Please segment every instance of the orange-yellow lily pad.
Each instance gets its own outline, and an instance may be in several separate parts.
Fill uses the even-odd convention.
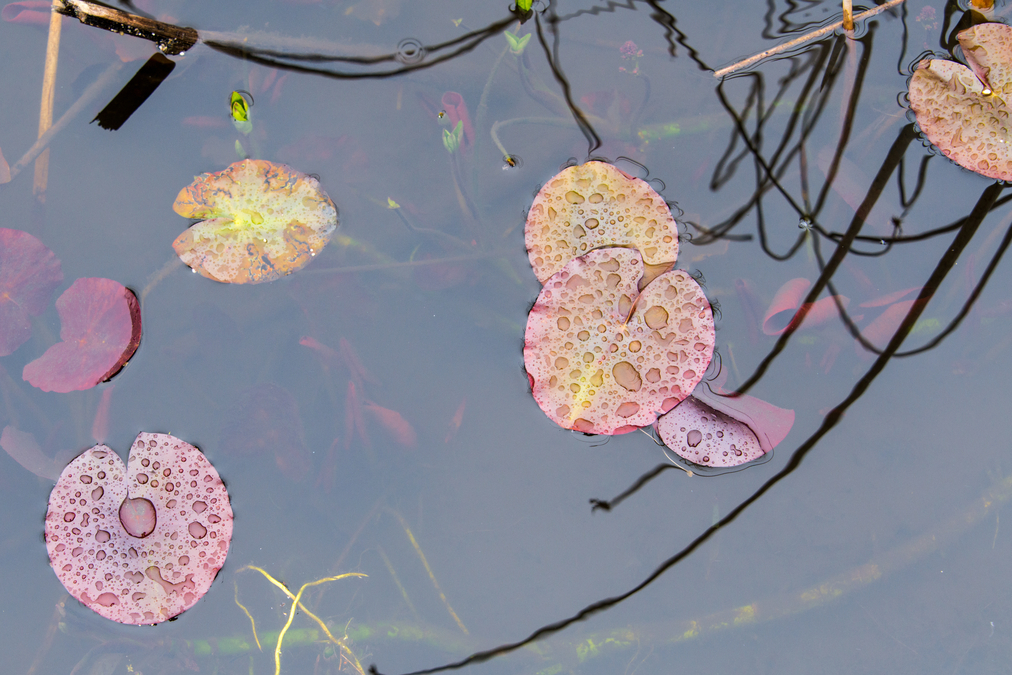
[[[599,247],[626,246],[639,249],[645,262],[650,265],[675,262],[678,251],[677,224],[663,198],[645,181],[633,177],[604,162],[591,161],[581,165],[566,168],[545,184],[535,198],[528,215],[525,230],[525,241],[531,263],[538,280],[543,284],[574,258]]]
[[[199,176],[177,196],[172,209],[183,217],[205,219],[191,227],[174,240],[173,247],[180,258],[196,272],[208,278],[225,283],[258,283],[272,281],[304,267],[327,243],[338,225],[337,210],[316,179],[284,165],[262,160],[247,159],[233,164],[223,171]]]
[[[709,302],[695,280],[680,269],[661,274],[640,292],[638,288],[645,269],[642,257],[637,249],[612,247],[596,250],[570,261],[562,270],[546,281],[529,315],[525,337],[524,360],[536,402],[551,419],[564,428],[595,434],[620,434],[649,425],[688,396],[701,379],[711,359],[715,341],[713,316]]]
[[[910,81],[909,98],[919,126],[930,141],[948,157],[963,167],[987,177],[1003,180],[1012,180],[1012,125],[1009,105],[1012,95],[1012,27],[996,23],[986,23],[961,31],[957,37],[969,66],[946,60],[922,60]]]

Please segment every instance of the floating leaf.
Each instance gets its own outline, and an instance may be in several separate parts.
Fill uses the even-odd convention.
[[[0,227],[0,356],[7,356],[30,338],[32,332],[29,317],[41,314],[48,304],[53,292],[63,279],[60,262],[51,251],[36,238],[28,233]]]
[[[207,218],[180,235],[173,244],[175,251],[186,264],[207,278],[226,283],[258,283],[275,280],[303,267],[327,244],[338,223],[336,208],[315,179],[282,164],[247,159],[233,164],[222,172],[201,175],[179,193],[173,207],[178,214],[191,218]]]
[[[104,617],[126,624],[155,624],[174,617],[194,605],[206,593],[225,560],[232,534],[233,516],[227,492],[216,470],[198,449],[168,434],[139,433],[131,449],[127,466],[108,446],[95,445],[66,466],[51,494],[45,524],[46,545],[53,569],[70,594]]]
[[[643,180],[633,178],[609,164],[594,161],[565,169],[545,184],[535,198],[528,215],[525,230],[525,242],[534,272],[542,284],[571,260],[596,248],[608,246],[630,246],[640,249],[644,261],[650,265],[675,262],[678,251],[677,225],[662,197]]]
[[[90,388],[112,377],[126,364],[138,347],[141,336],[141,317],[139,305],[134,294],[116,281],[100,278],[83,278],[75,281],[56,301],[56,307],[61,319],[61,342],[51,347],[39,358],[25,365],[22,378],[41,390],[63,393]]]
[[[747,425],[721,412],[690,396],[657,421],[657,430],[665,445],[683,459],[697,466],[723,468],[738,466],[762,457],[765,453],[757,437]]]
[[[763,451],[767,453],[774,449],[789,433],[795,420],[795,410],[781,408],[748,394],[731,395],[723,390],[722,386],[727,377],[723,370],[713,382],[708,382],[694,390],[693,395],[696,399],[713,409],[744,424],[756,435]]]
[[[962,31],[956,36],[970,68],[948,60],[921,60],[909,83],[909,99],[921,130],[945,155],[965,168],[990,178],[1012,181],[1012,155],[1008,146],[1012,141],[1012,126],[1007,98],[1012,95],[1012,28],[1003,24],[984,23]]]
[[[525,336],[524,361],[538,405],[554,421],[564,428],[599,434],[624,433],[653,423],[658,415],[671,409],[689,394],[702,377],[711,359],[715,338],[711,308],[698,284],[683,270],[662,273],[639,293],[638,286],[644,272],[642,257],[636,249],[614,248],[599,249],[569,262],[560,272],[548,279],[530,313]]]

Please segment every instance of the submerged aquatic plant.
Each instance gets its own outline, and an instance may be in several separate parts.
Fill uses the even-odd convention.
[[[184,217],[206,219],[185,231],[174,241],[173,246],[180,258],[195,271],[208,278],[225,283],[257,283],[273,281],[304,267],[329,241],[338,224],[337,210],[316,179],[284,165],[262,160],[247,159],[233,164],[223,171],[199,176],[177,196],[172,209]]]
[[[225,560],[232,534],[233,516],[227,491],[216,470],[197,448],[168,434],[140,433],[133,444],[127,465],[107,446],[97,445],[77,457],[63,470],[51,494],[45,524],[45,541],[53,569],[70,594],[102,616],[124,624],[155,624],[171,618],[193,606],[207,591]]]
[[[0,228],[0,356],[6,356],[12,353],[32,336],[30,316],[37,316],[45,310],[53,293],[63,280],[63,275],[60,262],[52,252],[33,235],[18,230]]]
[[[984,23],[962,31],[957,36],[969,67],[952,61],[936,59],[922,60],[910,81],[909,98],[919,126],[929,140],[948,157],[965,168],[987,177],[1002,180],[1012,180],[1012,124],[1008,99],[1012,94],[1012,27],[996,23]]]

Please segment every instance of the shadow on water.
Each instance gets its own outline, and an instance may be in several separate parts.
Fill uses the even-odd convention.
[[[1006,224],[1004,236],[968,295],[937,335],[917,346],[901,349],[987,217],[1012,199],[998,182],[984,188],[967,214],[949,224],[913,234],[904,234],[904,219],[923,194],[929,167],[945,163],[920,150],[915,124],[906,122],[897,130],[874,177],[858,201],[848,228],[836,232],[824,218],[847,151],[853,145],[855,114],[861,102],[878,28],[872,24],[855,40],[839,34],[717,82],[713,91],[723,108],[731,133],[707,183],[711,192],[719,194],[734,182],[749,181],[754,186],[747,198],[730,208],[730,215],[712,224],[689,222],[686,238],[699,245],[752,239],[752,226],[762,251],[772,260],[784,262],[809,249],[820,270],[796,317],[735,391],[740,396],[759,384],[795,338],[806,311],[825,292],[839,297],[834,280],[848,257],[887,257],[902,247],[935,240],[945,240],[945,248],[904,316],[881,349],[867,339],[844,305],[837,299],[838,316],[851,336],[876,358],[850,385],[850,392],[828,411],[816,430],[792,450],[783,466],[749,495],[625,592],[593,602],[577,612],[533,630],[526,638],[474,653],[443,666],[413,671],[413,675],[457,669],[503,656],[607,610],[641,592],[729,525],[779,483],[792,474],[895,358],[917,356],[942,344],[963,323],[987,285],[1012,241],[1012,224]],[[647,11],[672,58],[690,58],[701,71],[711,70],[680,29],[675,15],[657,1],[599,4],[567,15],[557,15],[555,3],[540,6],[525,20],[533,22],[535,39],[547,63],[552,86],[541,80],[526,52],[516,61],[525,92],[556,115],[516,122],[576,127],[586,140],[586,158],[597,157],[602,147],[601,127],[612,123],[586,110],[572,92],[560,46],[568,22],[588,15],[602,19],[618,11]],[[421,71],[464,56],[517,23],[519,17],[512,14],[450,40],[429,45],[413,43],[396,52],[370,55],[316,53],[247,44],[202,32],[202,42],[218,52],[253,63],[328,79],[349,80],[385,79]],[[470,245],[463,233],[449,235],[458,252],[477,256],[497,253],[487,234],[489,215],[468,173],[455,165],[455,177],[462,192],[461,208],[482,232]],[[771,0],[762,35],[772,40],[813,29],[819,22],[803,17],[795,2],[779,14]],[[864,234],[866,222],[894,180],[898,197],[889,235]],[[801,225],[794,239],[778,247],[767,219],[769,209],[792,212]],[[608,511],[640,491],[669,466],[661,465],[644,474],[611,502],[593,500],[595,510]],[[833,138],[821,185],[810,165],[816,139]],[[964,24],[949,2],[940,44],[947,49],[955,45],[950,23]],[[479,105],[478,136],[500,143],[495,130]],[[115,640],[95,648],[86,660],[120,648]],[[763,71],[771,62],[786,73],[774,81]],[[831,104],[838,96],[845,102],[837,121]],[[901,12],[905,53],[907,36],[905,7]],[[646,79],[643,108],[650,99],[650,85]]]

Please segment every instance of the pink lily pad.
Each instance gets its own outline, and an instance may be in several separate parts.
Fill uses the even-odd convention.
[[[681,458],[697,466],[716,468],[728,468],[742,465],[762,457],[765,453],[755,433],[745,423],[712,408],[691,395],[657,421],[656,428],[664,444]]]
[[[127,466],[109,447],[99,444],[81,454],[64,469],[51,494],[45,524],[46,545],[53,569],[69,593],[95,612],[114,621],[129,624],[155,624],[171,618],[190,608],[206,593],[226,558],[233,529],[233,515],[225,486],[213,466],[197,448],[168,434],[140,433],[133,444]]]
[[[647,265],[673,264],[677,258],[678,242],[677,224],[663,198],[646,182],[628,175],[609,164],[593,161],[566,168],[546,183],[536,196],[529,212],[525,229],[525,242],[535,274],[542,284],[574,258],[599,247],[628,246],[638,248]]]
[[[39,358],[27,364],[23,371],[23,379],[41,390],[63,393],[90,388],[113,377],[130,359],[139,345],[141,334],[141,316],[138,301],[132,292],[116,281],[100,278],[82,278],[75,281],[55,302],[61,321],[61,342],[51,347]]]
[[[962,31],[956,36],[970,67],[951,61],[935,59],[921,61],[911,79],[909,87],[909,98],[919,126],[929,140],[948,157],[965,168],[990,178],[1012,181],[1012,155],[1008,146],[1012,141],[1012,124],[1007,100],[1012,91],[1012,27],[997,23],[984,23]]]
[[[64,281],[60,263],[51,251],[36,238],[28,233],[12,229],[0,228],[0,356],[9,355],[31,337],[32,330],[29,317],[41,314],[45,309],[55,289]]]
[[[698,284],[685,271],[677,270],[661,274],[640,292],[638,287],[644,273],[644,262],[638,250],[616,247],[599,249],[569,262],[562,270],[547,280],[529,316],[525,335],[524,362],[537,403],[550,418],[564,428],[595,434],[622,434],[647,425],[682,401],[699,382],[711,359],[715,341],[713,319],[710,306]]]
[[[223,171],[199,176],[177,196],[172,209],[184,217],[206,219],[183,232],[172,244],[178,256],[196,272],[208,278],[225,283],[259,283],[273,281],[304,267],[329,241],[338,224],[336,208],[316,179],[284,165],[262,160],[247,159],[233,164]]]

